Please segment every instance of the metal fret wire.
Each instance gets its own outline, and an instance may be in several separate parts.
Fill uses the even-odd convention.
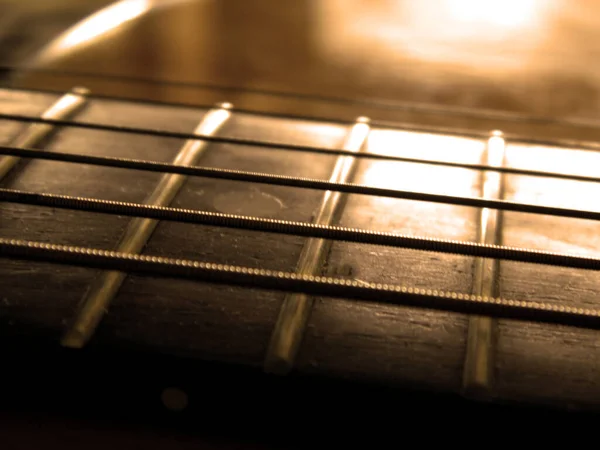
[[[62,96],[47,109],[41,116],[44,119],[66,119],[71,115],[75,113],[85,105],[89,92],[86,88],[76,87]],[[41,141],[49,136],[57,128],[51,124],[37,123],[31,125],[12,140],[12,145],[17,148],[22,147],[29,147],[38,145]],[[16,166],[19,161],[18,155],[13,155],[0,158],[0,181]]]
[[[511,319],[551,323],[584,328],[600,329],[600,310],[557,305],[547,303],[478,296],[453,292],[421,289],[390,284],[368,283],[345,279],[210,263],[206,262],[117,252],[91,248],[0,238],[0,256],[33,261],[45,261],[63,264],[124,271],[170,278],[184,278],[212,283],[265,289],[288,292],[301,292],[317,296],[331,297],[440,310],[459,313],[491,315]]]
[[[305,293],[292,293],[285,297],[281,306],[278,318],[274,327],[264,361],[265,371],[272,373],[285,374],[292,370],[308,321],[313,302],[313,298]],[[305,241],[298,261],[296,272],[307,275],[319,275],[327,259],[332,244],[331,240],[310,238]],[[346,199],[342,192],[328,190],[324,194],[314,218],[314,223],[325,225],[335,224],[341,218]],[[356,153],[363,150],[370,132],[367,118],[360,117],[352,127],[342,147]],[[338,157],[330,178],[331,182],[346,182],[353,178],[356,168],[356,162],[355,158],[347,156]]]
[[[359,158],[413,163],[420,164],[471,169],[476,170],[495,171],[509,174],[551,178],[567,179],[579,181],[600,182],[600,177],[570,174],[505,167],[495,167],[487,165],[421,159],[365,152],[354,155],[347,150],[303,145],[287,144],[250,139],[209,136],[198,136],[190,133],[103,124],[41,118],[14,114],[0,113],[0,119],[33,123],[45,123],[57,126],[70,127],[133,134],[138,134],[161,137],[201,140],[209,142],[258,147],[263,149],[282,150],[352,156]],[[8,154],[18,150],[4,145],[1,152]],[[593,147],[592,152],[600,149]],[[520,140],[514,142],[526,142]]]
[[[469,395],[480,397],[489,397],[492,387],[495,364],[495,338],[496,320],[488,316],[470,316],[468,326],[466,352],[463,373],[463,389]],[[474,261],[473,280],[473,295],[492,297],[496,295],[498,276],[498,260],[477,257]],[[498,244],[501,237],[502,216],[501,211],[484,208],[480,211],[478,241],[487,244]],[[495,130],[487,142],[483,157],[489,165],[501,166],[505,164],[506,143],[501,132]],[[504,191],[504,178],[501,173],[483,172],[481,176],[481,193],[483,198],[502,198]]]
[[[0,188],[0,201],[111,214],[199,224],[310,237],[406,248],[510,260],[593,270],[600,270],[600,258],[476,243],[410,236],[369,230],[254,217],[169,207],[164,207],[90,198],[38,193]]]
[[[116,271],[105,271],[96,278],[84,297],[78,312],[72,324],[65,333],[61,341],[62,345],[73,348],[82,348],[91,338],[113,299],[117,294],[126,277],[127,273]],[[157,220],[146,218],[134,218],[129,225],[115,250],[126,253],[141,253],[151,237],[158,224]],[[187,179],[185,175],[164,173],[153,191],[145,200],[145,204],[157,206],[168,206],[180,191]],[[219,130],[230,117],[232,104],[221,104],[204,115],[194,132],[198,134],[206,134],[211,135]],[[184,166],[193,165],[200,159],[207,148],[207,142],[192,140],[188,140],[181,148],[174,160],[174,164]]]

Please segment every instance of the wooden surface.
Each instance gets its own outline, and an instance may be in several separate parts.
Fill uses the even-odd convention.
[[[317,299],[297,363],[296,374],[381,382],[387,385],[460,394],[465,351],[467,316],[330,299]],[[283,294],[129,275],[89,348],[146,351],[260,368]],[[496,380],[492,395],[500,400],[598,407],[600,400],[598,333],[502,320],[499,329]],[[2,340],[57,347],[62,332],[96,272],[92,270],[0,259],[0,325]],[[357,279],[464,292],[471,291],[473,259],[468,257],[335,242],[325,272]],[[163,222],[159,225],[144,253],[293,271],[302,245],[302,238]],[[471,208],[351,195],[341,221],[342,225],[471,241],[476,239],[477,209]],[[188,180],[174,206],[309,222],[323,192],[198,178]],[[151,191],[158,178],[156,174],[33,160],[21,166],[3,183],[2,187],[139,202]],[[113,249],[129,218],[3,203],[0,207],[0,236]],[[596,305],[600,287],[600,273],[505,262],[500,264],[500,295],[518,299],[541,299],[568,304]],[[478,174],[469,170],[403,163],[365,160],[358,163],[358,183],[460,195],[479,195]],[[503,235],[504,244],[599,255],[596,222],[506,213]],[[328,179],[336,157],[214,144],[200,163],[204,165]],[[64,128],[45,145],[45,149],[169,161],[181,146],[182,141]],[[280,120],[235,113],[221,134],[339,148],[349,127]],[[155,127],[184,131],[192,130],[201,118],[204,110],[93,100],[76,120]],[[431,158],[478,162],[485,144],[476,140],[373,129],[368,149]],[[579,206],[597,210],[598,186],[591,184],[515,178],[507,180],[507,198],[544,202],[579,202]],[[1,111],[37,115],[53,100],[53,95],[0,91]],[[600,161],[598,153],[568,151],[568,155],[554,156],[556,169],[593,171]],[[539,154],[551,154],[552,150],[509,146],[509,160],[516,165],[538,164]],[[8,143],[21,126],[2,121],[0,143]]]
[[[180,1],[123,2],[89,22],[68,30],[33,57],[20,62],[35,71],[16,71],[14,81],[20,87],[66,90],[75,84],[84,84],[96,92],[115,96],[193,104],[210,104],[224,96],[239,107],[268,112],[291,113],[352,121],[358,115],[416,125],[477,129],[487,133],[495,119],[486,119],[481,111],[536,116],[535,120],[507,122],[505,132],[525,134],[532,138],[557,137],[598,141],[599,81],[596,55],[598,51],[597,2],[590,0],[530,0],[510,2],[490,0],[485,10],[477,0],[370,0],[307,0],[290,3],[276,0]],[[257,89],[318,97],[322,100],[259,93]],[[556,125],[555,120],[580,121],[580,126],[572,128]],[[453,113],[438,115],[439,107],[452,109]],[[351,100],[351,102],[323,100],[323,97]]]

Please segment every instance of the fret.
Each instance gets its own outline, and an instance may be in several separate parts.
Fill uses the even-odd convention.
[[[63,336],[62,343],[65,347],[82,348],[92,336],[95,330],[126,277],[126,272],[109,271],[103,273],[95,280],[82,301],[81,306],[73,323]],[[132,253],[138,253],[142,251],[159,222],[150,218],[134,218],[129,225],[117,247],[117,252]],[[152,206],[162,206],[169,205],[185,183],[186,176],[178,174],[165,174],[153,191],[146,199],[145,204]],[[219,130],[231,115],[230,111],[231,105],[222,103],[218,108],[209,111],[195,129],[194,134],[211,135]],[[187,141],[183,146],[173,161],[173,165],[187,166],[194,165],[206,150],[207,146],[206,142],[200,141]]]
[[[496,399],[513,399],[517,397],[535,402],[547,399],[556,404],[593,404],[597,409],[600,399],[598,376],[600,369],[600,347],[597,333],[554,326],[546,326],[498,320],[496,367],[493,393]],[[599,273],[548,266],[542,270],[534,266],[503,261],[498,266],[498,295],[585,308],[598,306],[600,282]],[[550,217],[536,217],[515,213],[502,213],[502,244],[558,252],[567,251],[599,257],[600,242],[597,222]],[[597,207],[600,194],[599,185],[561,180],[540,180],[515,176],[505,176],[505,198],[520,201],[531,201],[578,207]],[[519,144],[506,140],[506,163],[512,166],[566,171],[587,174],[596,174],[600,161],[600,154],[572,148],[554,149]]]
[[[494,368],[496,322],[492,317],[469,317],[467,345],[463,378],[463,388],[468,395],[488,396],[492,387]],[[477,258],[474,263],[473,294],[479,296],[494,297],[498,295],[496,286],[498,279],[497,267],[498,261],[493,259]],[[480,212],[479,222],[478,239],[481,243],[493,245],[498,244],[500,239],[502,218],[501,211],[484,208]],[[505,158],[505,142],[501,132],[495,131],[488,140],[484,154],[485,164],[492,166],[503,166]],[[500,199],[503,194],[503,177],[502,173],[483,172],[481,183],[482,197]]]
[[[308,237],[332,239],[344,241],[379,245],[492,258],[499,258],[516,261],[594,270],[600,270],[600,258],[570,254],[458,241],[411,236],[369,230],[263,218],[159,206],[48,194],[44,194],[0,188],[0,201],[83,211],[104,213],[113,215],[136,216],[153,219],[168,220],[185,223],[192,223],[283,234],[289,234]]]
[[[55,263],[133,272],[160,277],[177,277],[220,284],[309,294],[315,296],[321,296],[400,306],[407,306],[451,312],[492,315],[496,317],[593,329],[600,329],[600,310],[592,308],[580,308],[541,302],[478,296],[454,292],[408,287],[400,285],[375,283],[331,277],[310,275],[190,260],[108,251],[100,249],[0,238],[0,256],[33,261],[46,261]]]
[[[87,89],[78,86],[60,98],[44,112],[40,115],[42,120],[65,120],[84,106],[89,93]],[[44,139],[48,137],[55,129],[57,125],[42,123],[32,123],[22,132],[12,140],[11,144],[15,147],[35,147]],[[0,159],[0,181],[19,163],[19,158],[15,156],[6,156]]]
[[[274,327],[264,362],[264,368],[267,372],[284,374],[291,370],[312,308],[313,298],[303,293],[297,293],[286,296],[283,301],[278,318]],[[318,275],[329,251],[331,241],[311,238],[304,245],[297,266],[297,273],[308,275]],[[329,190],[324,193],[322,201],[315,215],[314,222],[318,224],[331,225],[337,221],[342,212],[344,199],[342,192]],[[357,154],[363,148],[369,132],[368,119],[364,118],[359,118],[351,130],[343,148]],[[347,156],[340,156],[337,161],[330,179],[332,183],[347,183],[351,180],[355,167],[355,161],[353,157]]]

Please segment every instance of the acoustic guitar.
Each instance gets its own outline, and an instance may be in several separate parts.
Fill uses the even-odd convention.
[[[16,405],[42,397],[58,407],[108,409],[111,416],[132,415],[150,421],[155,419],[228,426],[235,416],[244,424],[260,420],[300,438],[305,426],[297,418],[388,416],[385,407],[398,404],[415,418],[516,416],[596,410],[600,405],[599,295],[600,291],[600,158],[594,61],[584,60],[597,41],[574,47],[596,29],[586,21],[585,2],[572,2],[555,12],[539,5],[511,12],[501,8],[489,17],[471,3],[466,12],[449,0],[438,10],[395,1],[215,2],[124,0],[106,7],[65,32],[11,76],[10,85],[0,89],[0,338],[5,345],[5,397]]]

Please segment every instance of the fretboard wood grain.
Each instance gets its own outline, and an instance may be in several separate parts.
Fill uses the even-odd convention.
[[[426,390],[461,393],[469,317],[461,314],[327,298],[316,298],[294,368],[295,372],[381,382],[394,386],[415,386]],[[261,368],[284,293],[130,274],[126,279],[89,344],[92,348],[128,348]],[[597,408],[600,404],[600,351],[597,331],[499,319],[491,398],[499,400]],[[99,270],[1,258],[0,336],[4,339],[24,338],[59,344],[62,334]],[[472,292],[475,257],[334,241],[324,274],[365,282],[377,282],[466,293]],[[161,221],[144,249],[145,254],[294,272],[306,238]],[[349,194],[339,224],[344,226],[472,242],[478,240],[479,212],[478,208]],[[171,206],[295,221],[311,222],[324,192],[320,191],[190,176]],[[157,184],[161,174],[33,159],[17,166],[0,187],[141,203]],[[131,218],[0,202],[0,237],[115,250]],[[600,272],[500,261],[496,286],[500,297],[598,308]],[[356,160],[355,183],[461,196],[480,196],[482,179],[476,170],[380,160]],[[504,212],[501,241],[505,245],[600,256],[597,221]],[[209,143],[200,164],[208,166],[328,180],[338,156]],[[61,127],[43,149],[170,162],[181,147],[183,140]],[[255,116],[234,111],[219,135],[337,148],[342,146],[349,126]],[[366,150],[434,159],[479,163],[486,141],[373,127]],[[191,132],[206,110],[92,99],[75,120]],[[600,191],[597,183],[505,175],[505,199],[597,210]],[[543,154],[555,154],[555,162],[541,161],[546,169],[594,175],[600,156],[591,150],[535,148],[507,141],[507,164],[535,168]],[[1,109],[7,113],[39,115],[56,95],[0,90]],[[22,127],[0,120],[0,141],[9,145]]]

